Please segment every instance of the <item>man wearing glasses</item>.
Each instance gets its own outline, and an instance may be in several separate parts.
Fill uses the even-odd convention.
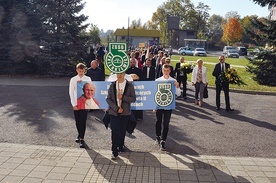
[[[225,81],[221,82],[219,78],[220,74],[222,73],[229,68],[230,68],[230,64],[226,63],[225,62],[225,58],[223,55],[219,57],[219,63],[215,65],[215,67],[213,71],[212,75],[216,77],[216,82],[215,80],[216,86],[216,110],[220,110],[220,94],[222,89],[223,89],[225,97],[226,109],[227,112],[232,111],[234,111],[235,110],[230,108],[229,90],[229,82]]]

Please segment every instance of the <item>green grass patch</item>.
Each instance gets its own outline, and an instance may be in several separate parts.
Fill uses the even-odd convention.
[[[243,58],[238,58],[240,59],[234,58],[226,58],[226,62],[230,64],[231,66],[237,70],[238,74],[247,85],[237,86],[239,85],[234,85],[230,84],[230,88],[232,89],[236,89],[254,91],[263,91],[276,92],[276,87],[273,87],[261,85],[257,83],[257,82],[253,80],[253,75],[246,71],[246,70],[245,66],[249,63],[247,59]],[[196,66],[196,60],[200,57],[203,61],[204,66],[207,68],[207,75],[210,87],[211,86],[215,86],[215,77],[211,76],[214,68],[214,64],[218,63],[218,57],[208,57],[210,56],[205,57],[189,56],[184,56],[186,61],[193,62]],[[175,69],[175,63],[179,62],[180,56],[181,55],[174,55],[173,54],[171,63]],[[110,71],[106,68],[105,69],[106,75],[110,75]],[[189,74],[188,77],[188,81],[191,81],[191,74]],[[244,68],[239,67],[244,65]]]
[[[229,84],[231,89],[236,89],[254,91],[263,91],[276,92],[276,87],[273,87],[261,85],[257,83],[257,82],[253,80],[253,76],[251,73],[247,72],[245,67],[249,63],[247,59],[243,58],[238,58],[240,59],[234,58],[226,58],[226,62],[230,64],[231,66],[237,70],[238,74],[246,85],[241,85],[241,86]],[[183,56],[185,57],[185,61],[192,62],[196,65],[196,60],[200,57],[203,61],[204,66],[207,68],[207,73],[208,81],[210,86],[215,86],[215,78],[212,74],[214,68],[214,64],[218,63],[218,57],[207,57],[187,56]],[[172,58],[172,62],[171,62],[174,67],[177,62],[179,62],[180,56],[178,55],[173,55]],[[188,81],[191,81],[191,74],[189,74],[188,77]],[[244,68],[238,67],[234,67],[237,66],[244,66]]]

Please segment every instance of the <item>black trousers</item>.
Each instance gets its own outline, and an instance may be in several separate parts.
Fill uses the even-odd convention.
[[[223,89],[225,97],[225,99],[226,109],[230,109],[230,105],[229,92],[229,83],[224,83],[222,84],[218,81],[216,81],[216,105],[219,109],[220,107],[220,98],[221,90]]]
[[[179,83],[179,88],[182,82],[183,88],[183,97],[186,97],[187,87],[187,78],[185,77],[181,77],[181,76],[177,78],[177,82]]]
[[[164,140],[164,142],[167,138],[168,133],[169,129],[169,125],[172,112],[172,110],[170,110],[158,109],[156,113],[157,120],[156,123],[156,136],[160,136],[161,140]],[[163,125],[163,131],[162,128],[162,123]],[[162,130],[162,134],[161,132]]]
[[[77,129],[78,133],[78,137],[81,139],[84,139],[85,131],[86,131],[86,127],[87,113],[88,113],[87,110],[74,110],[74,115]]]
[[[117,156],[118,154],[118,148],[124,146],[125,136],[127,128],[127,124],[130,117],[131,116],[116,116],[110,115],[110,120],[111,132],[112,148],[112,152],[114,156]]]

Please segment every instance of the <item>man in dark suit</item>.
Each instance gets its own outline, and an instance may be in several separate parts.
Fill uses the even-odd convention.
[[[137,78],[133,78],[133,80],[141,80],[142,76],[142,70],[137,67],[136,66],[136,60],[133,58],[131,58],[130,61],[130,67],[126,70],[126,74],[135,74],[139,77]]]
[[[92,60],[91,63],[91,67],[87,70],[87,74],[86,75],[90,77],[92,81],[103,81],[105,80],[105,76],[103,70],[99,67],[98,66],[98,62],[96,60]]]
[[[151,60],[148,58],[147,57],[145,65],[142,70],[142,80],[147,81],[154,81],[155,79],[155,69],[151,64]]]
[[[221,82],[219,78],[220,74],[226,70],[226,69],[230,68],[230,64],[226,63],[225,62],[225,58],[223,55],[219,57],[219,61],[221,61],[217,64],[216,64],[214,69],[212,75],[216,77],[216,82],[215,80],[216,86],[216,110],[220,110],[220,94],[222,89],[223,89],[225,97],[226,109],[226,111],[232,111],[234,110],[230,108],[229,89],[229,84],[227,81]]]
[[[191,71],[187,72],[189,71],[182,69],[181,71],[180,67],[181,69],[181,64],[184,63],[184,57],[182,57],[184,56],[180,57],[180,62],[178,63],[176,63],[175,69],[176,79],[179,84],[179,86],[180,86],[182,82],[183,88],[183,97],[186,101],[187,97],[186,95],[187,87],[187,74],[191,73],[189,72]]]
[[[138,76],[139,77],[133,77],[133,80],[136,81],[142,80],[143,76],[142,78],[142,70],[135,66],[136,64],[136,60],[133,58],[131,58],[130,61],[130,69],[129,67],[126,71],[126,74],[131,74],[129,75],[134,74]],[[141,119],[143,119],[143,110],[132,110],[133,113],[136,119],[136,120]]]

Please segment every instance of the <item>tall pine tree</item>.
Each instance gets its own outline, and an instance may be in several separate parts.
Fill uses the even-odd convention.
[[[35,72],[36,66],[34,62],[34,58],[38,55],[39,51],[39,36],[32,33],[38,33],[41,31],[37,31],[37,21],[36,16],[33,16],[33,12],[31,8],[29,0],[11,0],[7,1],[3,0],[0,0],[0,64],[1,74],[27,74]]]
[[[85,36],[84,32],[88,25],[89,24],[83,25],[83,22],[89,18],[83,15],[79,15],[80,11],[83,9],[84,5],[80,0],[35,0],[35,6],[37,11],[37,15],[41,17],[43,32],[44,33],[41,37],[41,52],[37,58],[37,60],[41,73],[55,76],[58,75],[66,75],[70,74],[70,71],[74,71],[74,67],[77,62],[85,62],[85,56],[86,48],[85,46],[88,40],[88,36]]]
[[[267,49],[264,49],[253,58],[248,58],[249,62],[250,60],[250,65],[248,65],[248,69],[247,70],[254,75],[254,79],[260,84],[262,84],[272,86],[276,86],[276,21],[274,20],[263,19],[262,21],[258,20],[257,18],[253,18],[252,23],[254,26],[258,31],[254,30],[254,32],[251,30],[247,30],[249,34],[250,34],[258,41],[265,41],[267,44]],[[252,0],[256,3],[262,6],[267,6],[267,4],[269,8],[276,6],[276,4],[275,0]]]

